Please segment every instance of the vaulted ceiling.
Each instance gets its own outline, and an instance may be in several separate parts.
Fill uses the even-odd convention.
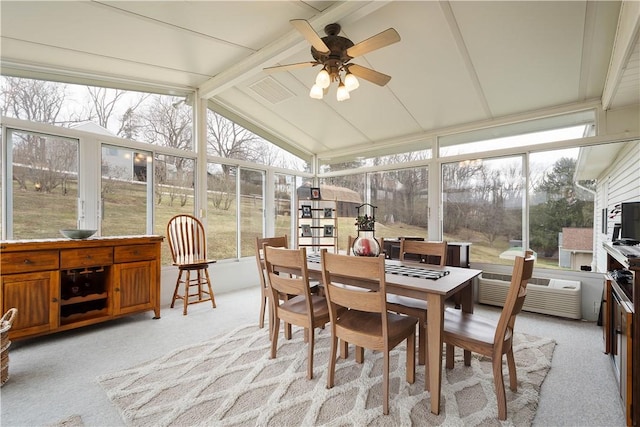
[[[196,89],[199,97],[208,100],[214,109],[273,141],[300,154],[315,154],[324,159],[364,152],[382,153],[391,149],[420,147],[435,136],[470,127],[484,127],[511,117],[596,102],[609,110],[640,103],[640,52],[639,43],[640,1],[352,1],[344,2],[322,1],[5,1],[0,2],[2,73],[92,84],[102,81],[128,88],[162,88],[170,93],[183,94]],[[273,65],[312,61],[309,44],[288,21],[299,18],[306,19],[322,37],[324,26],[337,21],[342,27],[341,35],[357,43],[388,28],[396,28],[402,41],[356,58],[352,62],[392,76],[391,81],[383,88],[361,79],[360,88],[351,93],[351,99],[339,103],[335,98],[335,83],[323,100],[311,99],[308,94],[319,68],[315,67],[267,74],[262,69]]]

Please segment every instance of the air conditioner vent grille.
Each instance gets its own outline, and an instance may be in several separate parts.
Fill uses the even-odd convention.
[[[250,85],[249,88],[258,95],[270,103],[274,105],[296,96],[295,94],[282,85],[271,76],[268,76]]]

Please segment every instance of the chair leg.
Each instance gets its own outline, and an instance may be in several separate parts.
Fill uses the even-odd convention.
[[[498,411],[498,416],[499,420],[506,420],[507,416],[506,397],[503,379],[502,366],[502,359],[501,355],[494,354],[492,360],[495,389],[497,401]]]
[[[517,377],[515,361],[512,347],[510,348],[506,355],[507,355],[507,362],[510,381],[510,388],[513,392],[517,392]]]
[[[348,357],[348,342],[342,339],[341,338],[339,342],[340,346],[340,356],[341,358],[346,360]]]
[[[446,344],[446,368],[449,369],[453,369],[454,367],[454,357],[455,349],[454,345]]]
[[[309,379],[313,379],[313,370],[314,348],[314,328],[305,328],[305,333],[308,329],[308,356],[307,377]]]
[[[186,270],[185,291],[183,301],[184,302],[183,315],[187,315],[187,309],[189,302],[189,290],[191,278],[190,277],[190,270]]]
[[[177,279],[176,284],[173,295],[171,305],[170,307],[173,308],[175,303],[175,301],[178,297],[178,294],[181,281],[183,272],[183,270],[179,270],[179,274]]]
[[[383,372],[383,414],[388,416],[389,412],[389,376],[390,362],[389,351],[385,351],[383,361],[384,361]]]
[[[355,349],[355,357],[356,363],[362,364],[364,361],[364,348],[359,346],[356,346]]]
[[[208,269],[204,269],[204,271],[209,292],[213,308],[216,308],[216,306],[214,294],[213,292],[209,274],[208,271]]]
[[[426,323],[421,322],[418,326],[418,365],[424,365],[426,358],[425,350],[426,346],[425,342],[426,338]]]
[[[273,359],[276,358],[277,343],[278,337],[279,332],[280,320],[277,316],[273,316],[275,317],[272,334],[271,351],[271,357],[269,358]]]
[[[335,335],[334,331],[332,331],[331,345],[330,352],[328,372],[327,379],[327,388],[329,389],[334,386],[335,372],[338,342],[338,338]],[[346,343],[342,340],[340,341],[346,345]]]
[[[263,287],[261,287],[261,303],[259,317],[259,327],[260,329],[264,328],[264,321],[266,308],[267,300],[266,289]]]
[[[406,379],[408,383],[413,384],[415,381],[415,332],[407,337],[407,345],[406,358],[407,356],[406,365]]]

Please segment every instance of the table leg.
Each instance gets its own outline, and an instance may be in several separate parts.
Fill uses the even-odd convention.
[[[463,312],[469,313],[473,313],[474,306],[473,297],[473,283],[469,283],[458,293],[460,296],[461,308]],[[467,350],[464,350],[464,366],[470,366],[471,362],[471,351]]]
[[[428,374],[429,388],[431,399],[431,412],[438,416],[440,407],[442,362],[442,339],[444,315],[444,296],[430,293],[427,296],[427,304],[429,308],[427,311],[427,336]]]

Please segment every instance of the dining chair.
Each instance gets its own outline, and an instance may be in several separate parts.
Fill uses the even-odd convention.
[[[377,257],[361,257],[332,254],[323,249],[321,253],[322,272],[329,309],[331,336],[331,345],[327,385],[328,389],[334,387],[338,340],[355,345],[357,347],[383,352],[383,412],[386,416],[389,412],[389,377],[390,351],[406,339],[406,379],[410,384],[415,382],[415,330],[418,319],[387,311],[386,300],[385,262],[383,254]],[[373,289],[357,289],[339,286],[346,276],[349,280],[364,281],[372,285]]]
[[[498,408],[498,418],[506,421],[507,414],[506,397],[503,379],[502,362],[502,356],[506,354],[509,377],[510,389],[517,392],[517,377],[513,349],[513,337],[516,318],[523,306],[527,292],[527,283],[532,276],[534,265],[534,259],[532,251],[527,251],[524,257],[516,257],[513,269],[511,282],[502,311],[497,322],[472,313],[468,313],[449,308],[445,309],[443,339],[446,349],[446,369],[454,369],[454,351],[456,346],[491,358],[492,362],[494,382]],[[465,365],[470,366],[470,362],[465,361]]]
[[[263,246],[265,245],[275,247],[288,248],[288,238],[286,234],[282,236],[270,237],[263,238],[259,237],[256,238],[255,247],[255,254],[259,276],[261,287],[261,303],[259,317],[259,328],[264,328],[264,323],[265,311],[269,309],[269,322],[270,330],[273,325],[273,315],[269,301],[270,291],[267,284],[267,280],[265,276],[265,271],[263,253]]]
[[[263,247],[265,266],[267,272],[268,286],[271,292],[271,305],[273,309],[274,324],[271,339],[271,358],[276,358],[277,344],[281,320],[288,324],[304,327],[305,339],[308,343],[308,355],[307,378],[313,379],[314,331],[316,327],[324,327],[329,320],[328,306],[325,297],[311,293],[307,265],[306,248],[294,249],[277,248],[265,245]],[[281,300],[278,294],[289,295],[289,299]],[[278,273],[282,271],[294,273],[290,275]]]
[[[207,247],[204,226],[196,217],[186,214],[179,214],[172,217],[167,224],[167,232],[169,247],[172,255],[173,265],[178,267],[179,271],[171,303],[173,309],[176,299],[182,299],[184,304],[183,315],[187,314],[187,305],[210,301],[214,309],[216,306],[215,299],[208,270],[209,265],[216,262],[216,260],[207,258]],[[180,291],[181,285],[185,285],[182,295]],[[192,277],[192,272],[195,272],[195,278]],[[194,293],[190,292],[194,288]]]
[[[427,305],[426,301],[398,295],[389,295],[388,300],[388,306],[390,310],[400,313],[416,317],[420,320],[418,330],[418,363],[422,365],[426,363],[427,311]],[[441,267],[446,266],[447,248],[447,242],[420,241],[400,239],[400,253],[399,257],[400,261],[405,261],[408,254],[413,260],[424,259],[427,263]]]

